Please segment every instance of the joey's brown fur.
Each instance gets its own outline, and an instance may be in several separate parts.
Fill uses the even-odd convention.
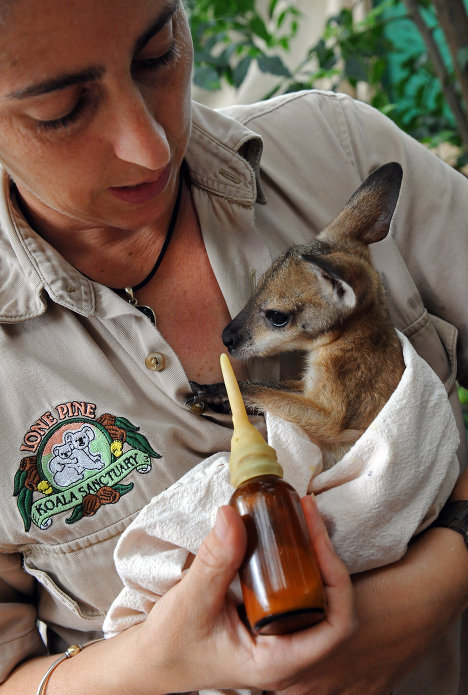
[[[301,426],[322,450],[325,469],[330,467],[349,449],[380,411],[396,387],[404,370],[401,344],[389,318],[384,290],[379,276],[372,264],[368,245],[382,239],[387,235],[400,190],[402,171],[398,164],[390,163],[373,172],[359,188],[342,211],[315,240],[307,244],[292,247],[276,260],[261,280],[254,294],[244,308],[223,331],[223,341],[232,355],[242,359],[299,350],[305,351],[305,365],[302,380],[278,384],[240,383],[245,403],[250,409],[270,412]],[[195,399],[211,404],[227,401],[221,385],[202,386],[192,383]]]

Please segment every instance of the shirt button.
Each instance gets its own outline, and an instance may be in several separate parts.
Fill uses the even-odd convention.
[[[165,368],[166,362],[166,358],[162,353],[156,352],[152,352],[147,355],[145,359],[145,364],[148,369],[152,371],[161,371]]]

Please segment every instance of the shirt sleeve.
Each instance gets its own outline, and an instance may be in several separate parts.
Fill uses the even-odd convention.
[[[362,180],[374,169],[386,162],[397,161],[403,166],[403,182],[392,228],[395,243],[408,268],[428,311],[432,314],[454,325],[458,331],[457,358],[457,380],[468,388],[468,309],[467,298],[468,248],[468,179],[448,165],[417,141],[401,131],[393,122],[372,107],[341,95],[338,102],[343,111],[350,144]]]
[[[37,626],[36,613],[36,608],[34,604],[34,579],[25,572],[22,566],[21,555],[14,553],[6,553],[0,552],[0,684],[4,681],[18,664],[27,659],[46,654],[46,649]]]

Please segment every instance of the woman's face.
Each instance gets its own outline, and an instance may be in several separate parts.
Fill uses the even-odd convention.
[[[185,151],[190,129],[190,92],[192,45],[185,15],[179,0],[14,0],[1,28],[0,63],[0,158],[33,214],[44,223],[64,229],[107,227],[135,229],[167,216],[174,195],[177,173]]]

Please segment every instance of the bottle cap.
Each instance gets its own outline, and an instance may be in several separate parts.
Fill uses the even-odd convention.
[[[232,413],[234,431],[231,442],[230,469],[231,484],[235,487],[252,478],[263,475],[274,475],[278,477],[283,477],[283,470],[277,460],[276,451],[266,443],[259,431],[252,425],[248,419],[241,393],[227,354],[222,354],[220,359],[223,376]]]

